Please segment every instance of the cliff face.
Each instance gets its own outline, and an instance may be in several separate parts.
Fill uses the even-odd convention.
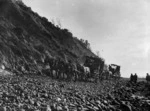
[[[83,62],[85,56],[95,56],[81,41],[74,37],[73,36],[71,32],[70,32],[66,29],[61,29],[57,27],[50,22],[45,18],[40,16],[36,13],[31,10],[32,9],[26,6],[26,5],[19,1],[13,0],[0,0],[0,63],[5,65],[8,69],[13,69],[17,67],[22,64],[30,64],[37,63],[35,64],[42,63],[46,56],[47,56],[51,58],[59,58],[66,61],[69,60]]]

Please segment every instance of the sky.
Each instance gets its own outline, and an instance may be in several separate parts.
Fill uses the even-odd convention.
[[[38,14],[47,18],[51,21],[55,21],[55,24],[61,23],[62,28],[67,28],[72,32],[75,37],[82,38],[89,41],[91,45],[93,52],[99,51],[100,56],[104,58],[107,64],[115,63],[116,64],[121,65],[121,75],[124,77],[129,77],[131,73],[137,73],[141,77],[145,77],[146,73],[150,73],[150,4],[149,0],[23,0],[26,5],[31,7],[33,11],[37,12]]]

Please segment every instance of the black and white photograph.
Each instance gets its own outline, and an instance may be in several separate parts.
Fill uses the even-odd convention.
[[[0,0],[0,111],[150,111],[150,0]]]

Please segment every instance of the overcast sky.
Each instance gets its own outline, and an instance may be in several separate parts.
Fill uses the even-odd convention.
[[[132,73],[137,73],[140,77],[145,76],[148,71],[150,74],[150,14],[150,4],[149,0],[24,0],[24,3],[32,8],[36,12],[43,16],[47,17],[50,21],[53,19],[56,21],[61,21],[62,27],[67,28],[72,32],[74,36],[88,40],[91,44],[92,49],[94,52],[99,51],[101,56],[106,59],[106,63],[115,63],[121,66],[121,72],[122,76],[127,77]]]

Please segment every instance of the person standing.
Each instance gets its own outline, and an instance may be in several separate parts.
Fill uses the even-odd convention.
[[[133,82],[133,74],[131,72],[130,78],[130,82]]]
[[[138,77],[136,73],[135,72],[134,78],[134,82],[137,83],[137,81]]]
[[[146,78],[147,83],[149,80],[150,82],[150,77],[149,73],[147,73]]]

